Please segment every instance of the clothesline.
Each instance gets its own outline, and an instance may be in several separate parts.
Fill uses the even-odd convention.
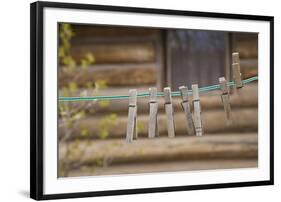
[[[112,100],[119,100],[128,99],[129,97],[129,95],[111,95],[113,96],[108,95],[110,96],[103,96],[77,97],[59,97],[59,101],[61,102],[78,101],[93,101]],[[204,87],[199,88],[199,92],[207,92],[220,89],[220,85],[218,84],[214,85],[212,85]],[[247,84],[258,80],[258,76],[256,76],[243,80],[243,84]],[[149,92],[145,92],[141,93],[138,93],[137,96],[138,98],[149,97]],[[174,97],[181,96],[181,95],[180,91],[175,91],[171,93],[171,96]],[[227,83],[227,85],[231,88],[235,87],[236,85],[234,81],[232,81]],[[157,97],[163,97],[165,93],[161,92],[157,92]],[[192,95],[192,90],[189,90],[187,94]]]

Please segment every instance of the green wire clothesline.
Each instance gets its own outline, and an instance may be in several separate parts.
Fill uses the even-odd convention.
[[[92,101],[111,100],[118,100],[127,99],[130,97],[127,95],[116,95],[114,96],[101,96],[81,97],[59,97],[59,101]],[[213,85],[199,88],[199,92],[206,92],[220,89],[220,85],[216,84],[218,85]],[[258,80],[258,76],[256,76],[243,80],[243,84],[247,84],[252,82]],[[137,94],[137,97],[141,98],[145,97],[149,97],[150,94],[147,92],[143,92],[145,93],[141,93]],[[179,96],[181,96],[181,95],[180,91],[175,91],[170,94],[174,97]],[[227,83],[227,85],[230,87],[234,87],[235,85],[234,81],[232,81]],[[161,97],[165,95],[164,94],[163,92],[157,92],[157,97]],[[189,90],[187,94],[192,95],[192,90]]]

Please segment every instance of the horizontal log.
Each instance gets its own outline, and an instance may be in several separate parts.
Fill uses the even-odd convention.
[[[251,35],[253,36],[245,37],[238,37],[236,43],[236,49],[235,51],[239,52],[240,58],[242,59],[246,59],[257,58],[258,56],[258,40],[257,35]]]
[[[80,61],[84,58],[86,54],[91,53],[95,58],[95,64],[102,64],[107,63],[105,64],[118,63],[133,63],[156,62],[156,54],[155,45],[151,42],[132,42],[130,43],[100,43],[84,44],[76,45],[71,47],[71,55],[75,61]]]
[[[205,170],[224,169],[247,168],[255,168],[259,165],[257,159],[214,159],[210,160],[206,159],[200,160],[201,159],[197,160],[182,161],[160,162],[139,163],[129,164],[123,164],[107,166],[84,165],[80,167],[73,169],[69,170],[68,177],[92,176],[97,175],[106,175],[127,174],[145,173],[160,172],[167,172],[186,171]]]
[[[258,127],[258,110],[255,108],[251,109],[246,109],[232,110],[232,124],[228,125],[226,123],[224,110],[211,110],[202,112],[203,127],[205,133],[216,133],[247,132],[252,131],[256,132]],[[69,139],[81,139],[85,138],[89,139],[102,137],[99,128],[101,121],[100,117],[93,117],[89,118],[85,118],[79,121],[75,126],[70,129],[62,126],[59,130],[59,136],[62,137],[68,132],[66,131],[72,131],[71,135]],[[108,127],[108,131],[109,135],[107,138],[119,138],[123,139],[125,138],[127,122],[127,116],[118,116],[114,126]],[[181,136],[187,134],[187,130],[186,125],[185,116],[183,112],[179,113],[175,113],[174,116],[176,136]],[[138,127],[139,125],[138,135],[141,137],[148,137],[148,122],[149,118],[148,115],[138,115]],[[163,113],[158,115],[158,129],[160,136],[167,137],[167,130],[166,117]],[[87,129],[90,133],[86,136],[81,134],[82,129]]]
[[[139,163],[126,165],[122,164],[109,166],[97,166],[91,165],[89,166],[85,165],[78,168],[70,170],[68,173],[68,177],[75,177],[86,176],[101,175],[132,174],[141,173],[164,172],[188,171],[201,170],[227,169],[242,168],[255,168],[259,165],[257,159],[235,159],[227,160],[223,159],[215,160],[210,160],[198,160],[183,162],[179,161],[173,162],[161,162]]]
[[[258,106],[258,87],[256,83],[246,85],[241,89],[239,90],[239,94],[235,93],[231,94],[230,100],[232,108],[253,108]],[[97,102],[91,102],[91,107],[87,109],[87,115],[92,115],[96,116],[100,114],[110,113],[127,114],[128,108],[128,100],[112,100],[107,107],[103,107]],[[211,109],[222,109],[223,107],[221,100],[220,91],[215,91],[208,94],[201,94],[201,105],[203,111]],[[130,88],[107,88],[95,94],[100,95],[127,95]],[[137,102],[138,108],[138,114],[148,114],[148,98],[139,98]],[[173,105],[175,112],[181,112],[182,110],[180,103],[181,103],[181,97],[173,97]],[[164,112],[164,99],[159,96],[158,101],[159,112]],[[78,107],[86,103],[76,102],[69,102],[68,104],[74,107]],[[148,85],[147,87],[137,88],[138,92],[147,92],[149,87]],[[73,94],[70,96],[78,96],[83,91],[79,89],[78,93]],[[90,96],[90,92],[86,91]]]
[[[242,76],[243,74],[243,79],[247,79],[258,75],[258,69],[256,68],[250,68],[248,69],[244,70],[246,69],[241,70]]]
[[[240,59],[240,63],[241,69],[247,69],[258,68],[258,59],[256,58],[254,59]]]
[[[125,164],[151,162],[189,161],[191,160],[208,159],[246,159],[251,158],[257,159],[258,153],[258,144],[257,134],[245,134],[241,135],[234,134],[230,135],[207,135],[200,137],[191,136],[189,137],[164,138],[146,139],[139,139],[131,143],[128,143],[124,140],[104,140],[84,141],[68,143],[59,143],[59,162],[63,163],[67,163],[69,167],[79,167],[83,165],[91,165],[102,164],[103,166],[107,166],[119,164]]]
[[[240,32],[242,33],[236,32],[238,33],[234,33],[234,36],[236,40],[243,40],[256,39],[257,41],[258,37],[258,34],[256,33],[248,33]]]
[[[156,68],[155,64],[141,64],[137,65],[131,64],[121,66],[115,65],[95,65],[90,67],[86,69],[79,68],[75,69],[61,68],[59,71],[59,88],[69,85],[70,82],[75,82],[78,87],[86,88],[88,82],[93,83],[98,80],[102,80],[105,81],[107,86],[127,86],[134,85],[132,86],[139,85],[155,85],[157,77],[156,72]]]
[[[241,72],[244,80],[245,79],[250,78],[250,77],[257,76],[258,74],[258,60],[256,59],[242,59],[240,60]]]
[[[159,29],[148,28],[144,28],[120,26],[110,26],[94,25],[96,26],[88,25],[73,25],[73,31],[75,35],[73,39],[89,37],[94,37],[92,38],[99,37],[138,37],[149,36],[153,36],[159,33]]]

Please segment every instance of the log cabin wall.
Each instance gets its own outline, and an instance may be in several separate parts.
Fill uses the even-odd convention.
[[[60,142],[59,149],[59,160],[65,160],[67,155],[65,149],[67,145],[75,145],[79,139],[79,150],[85,150],[83,154],[79,153],[73,155],[68,159],[70,170],[67,176],[95,175],[150,172],[246,167],[257,167],[258,91],[256,83],[243,87],[238,94],[232,93],[231,100],[233,119],[232,125],[226,124],[219,91],[213,93],[217,96],[201,95],[203,123],[205,135],[199,139],[195,137],[186,137],[185,117],[180,106],[181,99],[177,98],[173,99],[176,136],[175,140],[167,138],[166,117],[164,111],[164,100],[159,98],[158,128],[160,137],[152,140],[147,138],[148,124],[148,99],[138,99],[138,123],[140,140],[130,144],[125,143],[126,126],[127,122],[128,100],[112,101],[106,108],[94,102],[91,108],[87,109],[85,116],[75,126],[69,142]],[[176,75],[183,76],[178,74],[178,70],[175,66],[181,64],[174,59],[182,56],[188,58],[188,53],[193,51],[192,48],[177,55],[180,49],[175,50],[177,54],[169,53],[170,41],[169,30],[142,28],[73,25],[75,36],[72,41],[71,53],[75,60],[79,61],[86,53],[93,53],[96,62],[87,69],[78,68],[72,72],[64,71],[62,67],[59,71],[59,86],[60,90],[71,82],[76,82],[79,90],[75,95],[80,96],[79,92],[88,87],[86,83],[105,79],[107,87],[94,95],[127,95],[130,88],[136,88],[140,92],[147,92],[149,87],[157,86],[159,91],[168,84],[174,85],[174,91],[183,80],[175,81]],[[217,75],[231,77],[231,63],[230,52],[239,51],[241,58],[241,67],[244,78],[257,75],[257,35],[233,33],[225,34],[220,34],[213,37],[224,38],[222,46],[218,46],[220,51],[213,58],[217,68],[206,82],[206,77],[199,74],[195,76],[191,74],[201,84],[217,84]],[[104,116],[113,113],[117,115],[116,123],[109,128],[109,132],[107,138],[100,138],[99,129],[102,125]],[[191,58],[196,65],[193,70],[199,65],[202,69],[196,69],[197,73],[205,69],[202,64],[208,64],[208,54],[205,52],[203,63],[197,63],[199,57]],[[81,134],[81,128],[87,128],[90,133],[86,136]],[[58,130],[60,135],[65,134],[67,129],[63,127]],[[175,73],[170,65],[172,60],[175,60],[174,67]],[[188,66],[188,59],[183,62]],[[86,140],[92,141],[89,146]],[[196,56],[196,52],[191,53]],[[219,57],[223,57],[221,62]]]
[[[90,68],[83,72],[79,69],[79,76],[76,75],[78,72],[72,72],[71,75],[61,74],[60,81],[60,86],[66,85],[72,81],[77,82],[79,87],[85,87],[85,83],[100,79],[106,81],[108,87],[126,88],[127,91],[128,87],[132,88],[136,87],[140,88],[150,86],[160,86],[162,78],[158,73],[163,67],[161,30],[156,29],[142,28],[113,27],[101,26],[97,26],[75,25],[73,28],[75,35],[71,42],[72,46],[71,51],[72,56],[76,61],[80,61],[87,53],[93,54],[95,58],[95,63]],[[77,76],[73,79],[73,74]]]

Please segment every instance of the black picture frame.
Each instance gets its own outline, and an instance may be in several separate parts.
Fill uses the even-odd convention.
[[[31,86],[30,91],[31,96],[30,99],[30,197],[37,200],[54,199],[85,197],[112,195],[135,194],[144,193],[163,192],[180,191],[206,189],[253,186],[268,185],[274,185],[274,84],[274,29],[274,17],[270,16],[246,15],[208,12],[201,12],[177,10],[171,10],[129,7],[95,5],[68,3],[46,2],[35,2],[30,5],[30,46],[31,50],[30,55],[31,68],[30,75],[30,82]],[[186,186],[162,187],[122,190],[102,191],[75,193],[45,195],[43,192],[43,113],[43,43],[44,40],[43,35],[43,10],[45,7],[87,10],[118,11],[134,13],[162,14],[167,15],[193,16],[200,17],[210,17],[230,19],[255,20],[260,21],[268,21],[270,24],[270,89],[268,89],[270,92],[270,132],[270,180],[264,181],[254,181],[233,183],[210,184]]]

